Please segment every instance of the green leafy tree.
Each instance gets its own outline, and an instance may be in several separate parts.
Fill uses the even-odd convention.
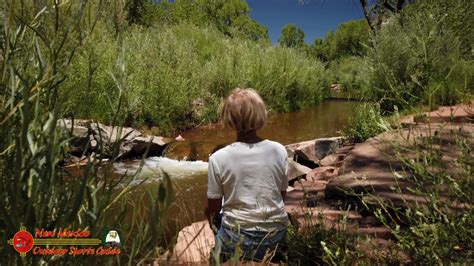
[[[283,46],[294,48],[302,47],[304,44],[304,38],[305,36],[303,30],[298,27],[294,24],[287,24],[287,25],[283,27],[281,35],[279,39],[279,44]]]
[[[370,28],[366,21],[362,20],[355,20],[340,24],[336,32],[335,37],[335,42],[336,56],[339,57],[349,55],[365,55],[366,45],[369,41],[370,35]]]
[[[340,24],[335,32],[329,31],[324,39],[317,38],[311,46],[310,45],[309,52],[310,56],[326,62],[348,56],[362,56],[366,54],[367,46],[369,42],[371,33],[370,28],[366,21],[362,20],[355,20]]]
[[[231,37],[238,36],[247,38],[253,40],[268,39],[268,30],[250,17],[250,8],[245,0],[216,0],[212,1],[208,0],[201,0],[197,2],[201,9],[204,10],[206,18],[214,24],[217,28],[220,31],[226,35]]]
[[[309,53],[310,57],[318,59],[324,62],[327,62],[332,59],[335,48],[334,33],[333,31],[329,31],[326,36],[325,39],[317,38],[316,38],[314,42],[309,48]]]
[[[237,37],[256,41],[260,40],[269,41],[268,30],[266,27],[258,23],[250,17],[250,9],[246,1],[242,0],[177,0],[172,2],[164,1],[152,6],[154,10],[150,12],[154,14],[154,23],[176,25],[184,22],[193,24],[197,26],[211,26],[216,28],[222,33],[229,37]]]

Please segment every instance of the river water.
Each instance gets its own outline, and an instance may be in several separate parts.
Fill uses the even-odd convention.
[[[138,180],[148,180],[132,193],[140,194],[155,191],[161,175],[161,171],[168,173],[175,187],[175,202],[170,212],[169,223],[172,231],[177,230],[196,221],[204,219],[203,210],[206,203],[207,177],[207,159],[214,149],[235,141],[235,133],[219,126],[211,127],[207,126],[179,133],[186,141],[171,143],[167,149],[164,157],[154,157],[146,159]],[[340,131],[347,125],[348,120],[358,103],[345,101],[325,101],[318,106],[297,112],[270,115],[268,123],[260,132],[262,137],[280,142],[284,145],[323,137],[330,137],[340,135]],[[114,170],[117,174],[132,173],[140,166],[140,160],[115,163]]]

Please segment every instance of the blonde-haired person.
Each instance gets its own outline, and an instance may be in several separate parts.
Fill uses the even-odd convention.
[[[265,104],[259,95],[252,89],[242,89],[236,88],[224,102],[221,117],[223,124],[236,131],[236,141],[210,156],[208,168],[208,188],[207,192],[208,202],[206,213],[211,226],[218,224],[214,252],[220,254],[220,260],[225,261],[236,252],[237,245],[242,251],[241,259],[259,261],[273,252],[279,253],[287,232],[288,218],[284,208],[284,200],[288,183],[287,174],[287,153],[285,147],[276,142],[263,139],[257,135],[257,131],[263,127],[267,119],[267,112]],[[221,222],[215,223],[222,209]]]

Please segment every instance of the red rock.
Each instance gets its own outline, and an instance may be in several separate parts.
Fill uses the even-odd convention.
[[[320,165],[323,166],[331,166],[338,167],[342,166],[344,160],[346,156],[345,154],[330,154],[320,161]]]
[[[344,224],[340,224],[341,220],[345,218],[349,222],[355,222],[361,220],[362,216],[358,213],[354,211],[346,211],[330,209],[323,207],[300,207],[298,208],[292,208],[289,212],[295,221],[297,221],[300,228],[317,224],[323,224],[329,228],[333,228],[337,226],[336,230],[337,229],[342,229]]]
[[[286,146],[289,156],[289,157],[298,156],[306,160],[316,163],[328,155],[334,153],[342,144],[344,140],[343,137],[335,137],[331,138],[323,138],[292,144]]]
[[[328,181],[320,180],[302,180],[295,182],[294,187],[295,189],[299,189],[303,190],[306,194],[316,194],[319,192],[323,192],[326,186],[327,182]]]
[[[200,221],[184,228],[179,232],[176,245],[175,244],[170,260],[180,264],[188,264],[205,263],[209,261],[210,251],[215,246],[214,234],[210,228],[207,221]],[[169,262],[165,255],[160,261],[165,262],[163,261]]]
[[[331,166],[326,166],[324,167],[319,167],[312,170],[308,173],[307,172],[306,179],[309,180],[328,180],[338,175],[338,168]]]
[[[287,173],[289,182],[290,181],[303,177],[309,172],[311,171],[311,169],[296,162],[292,159],[288,159],[288,173]]]
[[[374,216],[365,216],[367,217],[363,217],[360,221],[360,226],[363,227],[367,227],[381,225],[380,221]]]
[[[362,239],[358,241],[355,247],[358,253],[363,254],[370,261],[374,261],[378,263],[371,263],[374,264],[380,263],[383,264],[403,264],[401,265],[409,264],[409,258],[407,254],[402,251],[398,245],[390,240],[379,238],[371,238],[367,239]]]
[[[354,147],[354,145],[349,145],[345,146],[338,148],[335,152],[335,154],[348,154]]]

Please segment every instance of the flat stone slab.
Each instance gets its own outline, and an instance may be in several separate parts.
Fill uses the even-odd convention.
[[[351,211],[336,210],[323,207],[300,207],[298,208],[287,208],[287,212],[291,215],[292,222],[296,224],[299,230],[303,231],[307,228],[316,225],[321,225],[328,229],[334,229],[345,232],[350,234],[370,236],[371,237],[385,239],[389,239],[393,236],[390,229],[373,221],[369,225],[366,220],[366,219],[357,212]],[[364,227],[368,225],[370,227]]]
[[[343,162],[346,156],[346,154],[330,154],[321,160],[320,163],[321,166],[330,166],[339,167],[343,165]]]
[[[335,177],[337,177],[339,169],[336,167],[331,166],[328,166],[324,167],[320,167],[313,169],[309,172],[308,172],[306,176],[306,180],[326,180],[326,181]]]
[[[474,122],[474,103],[472,102],[468,104],[461,104],[454,106],[443,106],[434,111],[429,112],[425,112],[420,115],[413,115],[402,117],[400,120],[401,124],[406,126],[411,125],[415,125],[421,123],[470,123]]]
[[[310,194],[315,195],[319,192],[324,192],[327,182],[328,181],[320,180],[300,180],[294,183],[294,189],[302,189],[306,194]]]
[[[397,147],[403,147],[403,156],[407,158],[416,158],[417,154],[413,147],[415,139],[420,144],[420,139],[424,138],[433,139],[437,141],[432,143],[433,147],[443,153],[442,161],[444,165],[442,168],[454,177],[458,175],[459,167],[456,167],[456,160],[459,156],[452,133],[461,134],[470,145],[474,145],[474,124],[433,124],[431,125],[420,125],[415,128],[405,129],[383,133],[362,143],[357,144],[348,154],[339,170],[340,176],[330,179],[325,190],[325,195],[327,199],[334,198],[343,198],[352,193],[394,192],[395,189],[400,189],[407,199],[412,193],[408,190],[414,187],[406,176],[411,174],[405,172],[400,161],[395,157],[394,142]]]

